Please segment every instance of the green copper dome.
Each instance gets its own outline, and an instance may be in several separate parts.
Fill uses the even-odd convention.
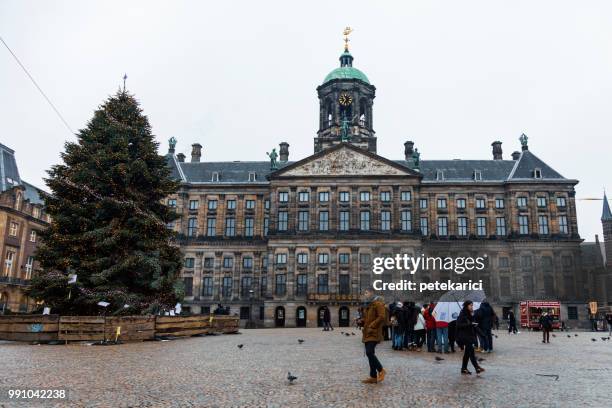
[[[325,78],[323,82],[324,84],[332,80],[339,79],[357,79],[369,84],[369,81],[367,77],[363,72],[356,68],[352,67],[353,56],[346,50],[340,57],[341,66],[335,69],[328,74]]]

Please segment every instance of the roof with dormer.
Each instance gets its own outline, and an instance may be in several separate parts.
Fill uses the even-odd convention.
[[[11,189],[15,187],[22,187],[24,190],[24,198],[34,204],[44,205],[44,203],[40,194],[42,190],[31,184],[21,179],[19,173],[14,150],[0,143],[0,193]]]

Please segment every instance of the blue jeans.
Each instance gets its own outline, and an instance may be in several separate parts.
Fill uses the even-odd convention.
[[[427,339],[427,345],[428,351],[432,352],[435,351],[435,345],[434,347],[436,335],[436,329],[429,329],[426,331]]]
[[[403,344],[404,336],[398,329],[394,330],[393,341],[393,347],[402,349]]]
[[[443,327],[445,328],[436,328],[437,341],[438,345],[438,351],[440,352],[445,351],[443,352],[448,352],[449,350],[448,331],[448,327]]]

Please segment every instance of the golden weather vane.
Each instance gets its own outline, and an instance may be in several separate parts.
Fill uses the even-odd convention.
[[[345,45],[344,48],[346,53],[347,52],[349,51],[349,44],[348,46],[349,41],[350,41],[348,37],[349,35],[353,30],[352,28],[347,26],[344,30],[343,32]]]

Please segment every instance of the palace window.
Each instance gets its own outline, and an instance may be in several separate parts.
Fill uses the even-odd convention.
[[[369,253],[360,253],[359,256],[359,260],[360,266],[364,267],[365,266],[369,266],[371,262],[371,257]]]
[[[246,200],[245,204],[245,208],[248,209],[254,209],[255,207],[255,200]]]
[[[319,230],[322,231],[328,231],[329,229],[329,212],[327,211],[321,211],[319,214]]]
[[[402,191],[400,195],[401,202],[402,201],[407,201],[405,202],[411,201],[411,191]]]
[[[499,267],[502,268],[508,268],[509,266],[509,258],[507,257],[500,257],[498,261]]]
[[[199,206],[199,200],[190,200],[189,203],[189,210],[197,210]]]
[[[506,227],[505,218],[503,217],[497,217],[496,220],[496,235],[501,236],[505,236],[506,234]]]
[[[364,191],[360,192],[360,201],[363,202],[369,202],[370,200],[370,192],[368,191]]]
[[[212,237],[214,237],[216,234],[216,218],[212,218],[212,217],[207,219],[207,236]]]
[[[547,202],[546,197],[540,196],[538,196],[537,199],[537,207],[541,208],[545,208],[547,206]]]
[[[218,201],[216,200],[209,200],[208,203],[208,210],[216,210],[218,205]]]
[[[281,231],[287,231],[288,225],[288,213],[285,211],[279,211],[278,214],[278,230]]]
[[[184,277],[185,297],[193,296],[193,278],[191,277]]]
[[[301,202],[308,202],[309,200],[309,192],[305,191],[302,191],[298,193],[298,201]]]
[[[202,281],[202,296],[212,296],[213,294],[213,278],[211,277],[204,277]]]
[[[339,194],[339,201],[345,203],[350,201],[350,193],[346,191],[341,191]]]
[[[419,208],[422,209],[427,209],[428,205],[428,200],[425,198],[421,198],[419,201]]]
[[[441,236],[447,236],[448,234],[448,218],[446,217],[439,217],[438,220],[438,235]]]
[[[222,286],[222,296],[225,297],[231,297],[232,293],[232,277],[223,277]]]
[[[317,276],[317,293],[322,294],[329,294],[328,275],[326,274],[321,274]]]
[[[339,294],[342,295],[346,295],[350,294],[350,276],[347,274],[343,274],[339,275]]]
[[[477,217],[476,222],[477,220],[477,235],[481,237],[483,237],[487,235],[487,231],[486,224],[487,219],[484,217]]]
[[[381,230],[384,231],[390,231],[391,227],[391,212],[389,211],[381,211]]]
[[[428,218],[426,217],[421,217],[420,220],[420,226],[421,232],[423,236],[427,236],[429,234],[428,225]]]
[[[276,265],[286,265],[287,261],[287,254],[285,253],[277,253],[276,256]]]
[[[486,199],[481,197],[477,198],[476,199],[476,209],[485,209],[486,207]]]
[[[246,237],[253,237],[254,233],[254,219],[252,218],[246,218],[245,221],[245,233],[244,233]]]
[[[324,203],[329,201],[329,192],[325,191],[326,192],[319,192],[319,202]]]
[[[559,233],[563,234],[567,234],[569,233],[568,222],[567,216],[562,215],[564,216],[559,216]]]
[[[301,231],[307,231],[309,228],[309,212],[307,211],[299,211],[298,214],[298,230]]]
[[[264,220],[264,236],[267,236],[269,231],[269,217],[265,217]]]
[[[241,296],[244,298],[250,295],[250,291],[252,287],[252,277],[250,276],[243,276],[241,280]]]
[[[465,209],[466,207],[466,199],[462,198],[456,199],[457,209]]]
[[[542,172],[540,168],[536,168],[534,171],[534,178],[539,179],[543,178],[542,177]]]
[[[308,291],[308,287],[307,274],[298,274],[297,276],[297,280],[296,295],[299,296],[306,296]]]
[[[261,278],[260,293],[262,297],[266,297],[267,295],[267,280],[268,282],[267,276],[262,276]]]
[[[307,265],[308,263],[308,253],[302,252],[297,254],[297,261],[299,265]]]
[[[350,260],[350,254],[348,253],[340,253],[339,256],[339,264],[345,265],[349,264]]]
[[[204,268],[206,268],[210,269],[214,267],[214,258],[212,257],[205,257],[204,260]]]
[[[474,173],[473,177],[475,181],[481,181],[482,179],[482,172],[479,170],[475,170]]]
[[[329,262],[329,254],[327,253],[319,253],[318,256],[318,264],[321,265],[327,265]]]
[[[360,229],[363,231],[368,231],[370,228],[370,212],[368,211],[361,211],[360,214]]]
[[[233,268],[233,258],[231,257],[224,257],[223,260],[223,267],[226,268]]]
[[[9,236],[13,236],[13,237],[17,236],[19,227],[19,224],[16,222],[12,222],[10,223],[9,232]]]
[[[556,203],[557,207],[561,208],[565,208],[567,205],[566,197],[562,196],[560,196],[556,198]]]
[[[446,209],[447,207],[447,202],[446,198],[438,198],[437,201],[437,208],[440,209]]]
[[[401,230],[405,232],[411,231],[411,211],[409,210],[402,210],[400,216],[401,214]]]
[[[382,191],[380,194],[380,200],[383,202],[389,202],[391,199],[391,193],[388,191]]]
[[[518,217],[519,225],[519,234],[524,235],[528,235],[529,233],[529,225],[528,216],[523,215]]]
[[[225,219],[225,235],[229,237],[231,237],[235,236],[235,218],[229,217]]]
[[[465,217],[458,217],[457,220],[458,232],[458,236],[464,237],[468,235],[468,219]]]
[[[36,243],[37,235],[37,231],[35,230],[31,230],[30,235],[29,241],[34,243],[35,241]]]
[[[197,219],[195,218],[189,218],[188,223],[188,236],[193,237],[195,237],[197,234],[197,230],[198,228],[197,223]]]
[[[254,172],[249,172],[249,182],[255,182],[256,180],[256,173]]]
[[[286,293],[286,275],[284,274],[277,274],[276,277],[276,283],[275,292],[276,296],[284,296]]]
[[[538,216],[538,221],[539,231],[538,229],[539,234],[544,235],[548,235],[549,233],[549,228],[548,217],[543,215],[539,215],[541,216]]]
[[[267,210],[271,209],[270,208],[270,199],[269,201],[268,199],[264,201],[264,208]]]
[[[195,258],[190,257],[186,257],[184,261],[184,267],[187,268],[194,268],[195,260]]]
[[[517,206],[521,208],[523,208],[527,207],[527,197],[518,197],[517,200]]]
[[[350,215],[349,211],[340,211],[339,214],[339,230],[342,231],[348,231],[350,227]]]
[[[28,280],[31,278],[31,274],[33,269],[34,257],[32,256],[28,256],[25,266],[25,268],[26,274],[25,279]]]
[[[442,170],[437,170],[436,173],[436,180],[439,181],[443,181],[444,179],[444,171]]]
[[[235,210],[236,208],[236,200],[232,199],[231,200],[227,200],[227,204],[226,208],[229,210]]]
[[[505,203],[503,198],[496,198],[495,201],[495,208],[498,209],[503,209],[505,207]]]
[[[174,208],[177,206],[177,200],[175,199],[168,199],[167,204],[169,207]],[[33,216],[38,217],[38,215],[40,210],[34,213],[36,214]]]
[[[243,269],[252,269],[253,267],[253,258],[249,256],[247,256],[243,258]]]
[[[287,192],[279,192],[279,202],[282,203],[287,203],[289,199],[289,193]]]

